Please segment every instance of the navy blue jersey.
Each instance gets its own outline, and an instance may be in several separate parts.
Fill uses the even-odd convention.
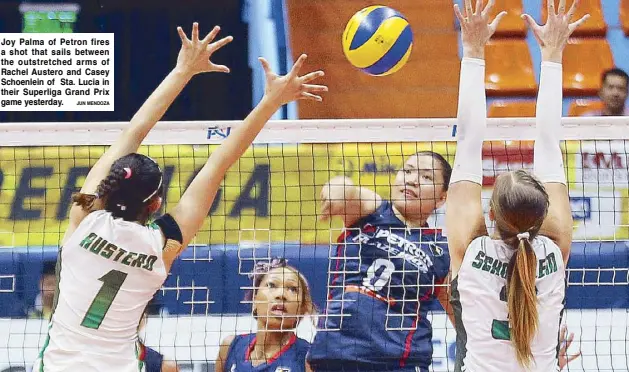
[[[310,346],[308,342],[293,335],[287,344],[270,360],[257,366],[253,366],[250,357],[256,342],[256,334],[237,335],[230,345],[224,366],[225,372],[305,372],[305,359]]]
[[[339,239],[336,248],[331,248],[328,300],[325,314],[321,317],[317,332],[308,357],[314,370],[333,370],[329,366],[338,365],[367,364],[382,370],[397,370],[417,366],[424,370],[432,363],[432,328],[427,316],[427,304],[433,300],[449,271],[449,251],[440,230],[424,228],[409,228],[395,215],[391,202],[385,201],[371,214],[364,217],[348,228]]]

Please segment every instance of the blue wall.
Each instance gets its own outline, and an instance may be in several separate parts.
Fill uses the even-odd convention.
[[[250,305],[241,303],[246,292],[241,288],[252,285],[244,273],[251,271],[252,261],[245,258],[268,256],[267,248],[251,249],[241,249],[240,256],[236,246],[205,246],[187,249],[173,267],[164,287],[175,288],[179,277],[179,287],[192,286],[209,288],[209,300],[215,302],[207,306],[203,303],[187,304],[192,298],[192,290],[181,290],[178,295],[175,290],[159,291],[155,302],[171,313],[182,314],[229,313],[250,313]],[[574,243],[569,266],[572,270],[569,277],[569,287],[567,297],[567,308],[593,309],[629,308],[629,288],[626,284],[629,265],[629,241],[601,242]],[[43,262],[56,259],[56,248],[49,247],[42,249],[0,249],[0,275],[15,275],[15,291],[8,291],[13,281],[7,278],[0,280],[0,317],[24,317],[24,309],[32,306],[38,291],[38,283],[41,273]],[[329,246],[295,245],[278,245],[271,248],[271,256],[284,256],[305,275],[309,281],[316,304],[321,309],[325,305]],[[194,293],[194,302],[206,301],[206,290],[196,289]],[[434,303],[434,309],[440,309],[440,304]],[[620,268],[618,272],[604,270]],[[585,272],[582,268],[597,269]],[[590,285],[602,282],[606,285]]]

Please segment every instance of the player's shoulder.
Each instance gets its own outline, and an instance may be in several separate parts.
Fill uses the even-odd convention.
[[[354,228],[362,228],[366,225],[386,225],[394,223],[399,221],[393,212],[392,205],[390,201],[382,199],[380,203],[374,210],[367,213],[358,219],[349,226],[347,227]]]
[[[491,239],[491,237],[487,235],[480,235],[471,240],[468,246],[469,247],[479,247],[483,248],[501,241]]]
[[[237,336],[238,335],[229,335],[224,338],[223,338],[221,342],[221,346],[229,346],[233,343]]]
[[[237,349],[244,349],[248,348],[256,337],[255,333],[247,333],[245,334],[239,334],[231,335],[226,337],[221,344],[223,347],[227,347],[230,352]]]
[[[541,249],[545,252],[550,251],[554,251],[559,252],[560,256],[561,254],[561,250],[556,242],[550,238],[546,236],[542,235],[537,235],[533,241],[533,248],[537,250],[537,249]]]
[[[76,227],[72,233],[72,236],[80,235],[83,236],[87,232],[91,232],[94,227],[98,227],[101,231],[108,228],[113,230],[114,223],[114,219],[110,212],[105,210],[95,210],[86,215]]]
[[[556,245],[556,244],[552,239],[547,236],[543,235],[540,234],[535,237],[534,242],[535,243],[549,245]]]
[[[387,199],[382,199],[380,204],[372,214],[372,216],[383,221],[384,223],[389,224],[394,224],[405,225],[403,221],[398,218],[395,212],[392,201]]]
[[[493,240],[490,236],[486,235],[482,235],[476,237],[470,241],[466,248],[466,252],[465,255],[472,254],[469,252],[473,252],[474,254],[479,251],[482,251],[486,253],[490,252],[494,252],[499,249],[498,245],[505,244],[499,240]]]
[[[296,362],[301,362],[303,361],[305,363],[307,356],[311,346],[310,342],[296,336],[296,340],[293,346],[295,354],[294,353]]]
[[[100,209],[92,211],[82,220],[80,225],[93,223],[94,221],[99,220],[108,219],[113,220],[113,216],[112,216],[111,212],[108,211],[103,209]]]
[[[224,363],[235,363],[240,360],[242,360],[242,356],[250,344],[250,342],[248,338],[248,334],[244,335],[236,334],[227,336],[221,341],[219,352],[219,358],[222,358]]]

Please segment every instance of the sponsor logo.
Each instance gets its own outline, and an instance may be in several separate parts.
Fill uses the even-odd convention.
[[[353,238],[353,242],[361,244],[368,244],[389,253],[390,257],[399,257],[418,267],[421,272],[427,273],[429,267],[433,266],[432,260],[419,246],[424,243],[416,242],[412,242],[398,235],[387,229],[376,228],[375,233],[368,233],[362,232]]]
[[[432,253],[435,257],[439,257],[443,255],[443,248],[442,248],[437,245],[433,243],[429,243],[429,246]]]
[[[601,184],[612,182],[620,182],[625,183],[629,181],[629,176],[627,154],[614,151],[598,152],[583,151],[581,154],[582,172],[582,178],[584,182],[597,182]]]
[[[231,131],[231,127],[223,128],[213,127],[209,127],[207,131],[207,139],[210,140],[221,140],[226,138],[230,135]]]

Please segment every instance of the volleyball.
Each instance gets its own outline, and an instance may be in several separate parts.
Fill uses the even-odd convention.
[[[385,76],[396,72],[402,68],[407,62],[412,50],[413,36],[412,31],[407,19],[399,12],[387,6],[376,5],[365,8],[354,14],[347,24],[343,34],[342,44],[344,53],[349,62],[354,66],[368,74],[376,76]]]

